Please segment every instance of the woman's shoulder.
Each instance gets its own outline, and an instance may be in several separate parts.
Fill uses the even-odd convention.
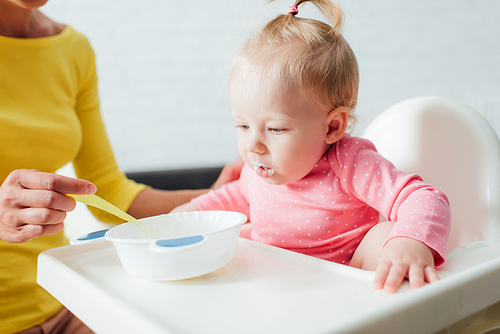
[[[75,29],[71,26],[70,25],[66,25],[64,29],[64,30],[60,33],[65,35],[70,42],[81,45],[86,47],[91,48],[90,42],[89,41],[87,37],[82,33]]]
[[[95,53],[92,47],[90,42],[85,35],[74,29],[70,26],[66,26],[63,32],[65,35],[65,51],[69,58],[74,60],[78,62],[80,66],[83,66],[90,69],[93,69],[95,61]]]

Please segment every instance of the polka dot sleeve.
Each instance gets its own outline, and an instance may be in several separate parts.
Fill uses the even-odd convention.
[[[379,154],[372,143],[360,138],[343,137],[337,144],[335,150],[331,150],[339,166],[340,177],[342,185],[347,192],[352,194],[358,200],[365,203],[379,211],[387,219],[396,223],[389,238],[386,242],[395,237],[408,237],[422,242],[436,252],[435,261],[436,266],[442,265],[445,261],[446,251],[451,222],[449,202],[445,195],[439,190],[423,182],[419,176],[414,174],[409,175],[396,169],[394,165]]]

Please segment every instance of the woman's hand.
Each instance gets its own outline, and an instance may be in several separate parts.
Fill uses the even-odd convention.
[[[193,202],[190,202],[183,204],[173,209],[170,213],[186,212],[195,211],[199,211],[199,209],[197,205]]]
[[[0,188],[0,238],[7,242],[16,243],[25,242],[40,236],[59,233],[63,228],[63,222],[68,212],[73,210],[76,206],[75,200],[62,193],[85,195],[95,193],[97,187],[88,181],[63,176],[49,173],[45,173],[35,170],[15,170],[9,174]]]
[[[194,208],[190,206],[183,206],[186,202],[188,205],[190,200],[203,194],[209,191],[209,189],[183,190],[169,190],[145,189],[135,198],[128,210],[129,214],[138,219],[171,212],[196,211],[200,210],[195,206]],[[226,165],[221,172],[218,178],[210,189],[216,189],[222,186],[223,184],[237,180],[240,176],[241,170],[244,164],[242,160]]]
[[[225,165],[218,178],[212,186],[211,189],[216,189],[222,186],[223,184],[231,182],[236,180],[239,179],[242,168],[244,165],[244,161],[240,159],[241,160]]]
[[[396,292],[406,276],[409,280],[411,290],[423,286],[425,282],[431,283],[440,280],[434,266],[434,257],[431,249],[421,242],[410,238],[402,237],[397,237],[388,241],[382,250],[377,267],[373,284],[376,289],[383,289],[387,292],[392,293]]]

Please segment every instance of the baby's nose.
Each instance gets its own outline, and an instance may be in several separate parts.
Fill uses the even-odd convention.
[[[252,152],[250,153],[262,154],[266,151],[266,147],[262,141],[258,138],[256,137],[254,137],[250,139],[247,144],[247,151]]]

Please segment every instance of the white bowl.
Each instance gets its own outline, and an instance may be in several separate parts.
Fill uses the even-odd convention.
[[[112,228],[105,232],[101,230],[100,235],[113,242],[120,260],[125,270],[135,276],[157,281],[186,279],[207,274],[223,267],[232,259],[236,250],[240,228],[247,221],[247,217],[241,213],[226,211],[197,211],[162,215],[141,219],[144,226],[137,226],[130,223],[125,223]],[[86,235],[87,239],[93,238]]]

